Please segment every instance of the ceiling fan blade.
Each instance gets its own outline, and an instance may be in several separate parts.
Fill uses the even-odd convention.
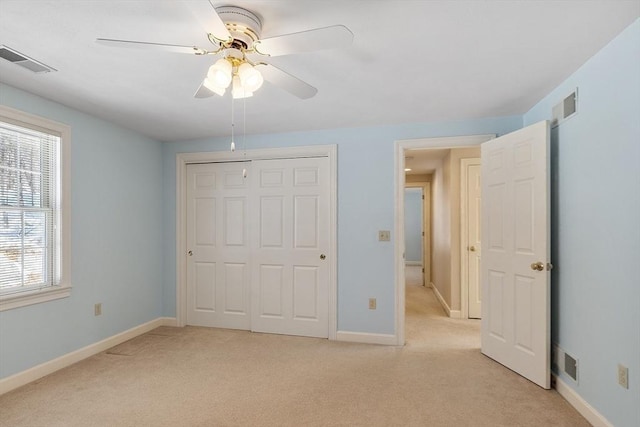
[[[207,33],[212,35],[219,40],[223,41],[227,41],[231,39],[231,35],[228,30],[225,24],[222,20],[209,0],[202,0],[198,1],[190,0],[184,0],[185,5],[189,8],[201,26]]]
[[[340,25],[332,26],[283,35],[260,40],[254,44],[255,50],[261,54],[271,56],[278,56],[340,47],[350,45],[353,40],[353,33],[346,26]]]
[[[156,50],[168,52],[193,54],[200,55],[204,54],[207,52],[200,48],[193,46],[189,46],[175,45],[155,43],[123,40],[97,38],[96,43],[108,46],[130,48],[150,50]]]
[[[317,89],[294,76],[270,64],[260,63],[257,66],[264,79],[277,86],[302,99],[307,99],[312,97],[317,93]]]
[[[207,98],[212,96],[215,94],[206,88],[203,80],[203,82],[199,87],[195,94],[194,93],[194,98]]]

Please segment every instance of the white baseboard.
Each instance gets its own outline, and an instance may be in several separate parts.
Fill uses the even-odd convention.
[[[336,340],[340,341],[362,343],[372,344],[391,345],[397,345],[397,339],[395,335],[388,334],[384,334],[366,333],[358,332],[338,331],[336,336]]]
[[[112,336],[100,341],[31,368],[0,380],[0,395],[20,387],[82,360],[99,353],[133,338],[150,331],[160,326],[173,326],[177,325],[176,318],[166,317],[161,317]]]
[[[461,318],[461,311],[459,310],[451,310],[450,308],[440,293],[438,289],[434,284],[432,281],[429,286],[432,288],[437,299],[444,309],[447,315],[451,318],[457,318],[457,319]]]
[[[582,415],[590,423],[595,427],[613,427],[613,424],[611,423],[602,415],[579,395],[576,391],[571,388],[562,380],[558,376],[552,375],[555,379],[555,388],[558,393]]]
[[[460,319],[462,318],[461,311],[459,310],[450,310],[449,313],[449,317],[451,318]]]
[[[173,317],[162,317],[155,320],[162,320],[162,324],[159,326],[166,326],[173,327],[177,327],[177,318]]]

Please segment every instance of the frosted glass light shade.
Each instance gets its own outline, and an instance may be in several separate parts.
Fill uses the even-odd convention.
[[[228,87],[232,80],[232,66],[230,62],[223,58],[218,60],[215,64],[210,67],[207,76],[211,83],[218,87],[223,89]]]
[[[234,99],[238,99],[247,98],[253,96],[253,92],[244,87],[241,83],[240,77],[236,75],[233,77],[232,96]]]
[[[260,88],[264,81],[261,73],[248,63],[245,62],[238,67],[238,71],[237,73],[240,79],[242,85],[246,91],[253,92]]]
[[[203,84],[207,89],[216,94],[220,96],[223,96],[225,92],[225,88],[217,86],[216,84],[207,77],[204,81]]]

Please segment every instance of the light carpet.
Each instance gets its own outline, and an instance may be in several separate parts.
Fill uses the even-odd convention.
[[[328,340],[195,327],[175,328],[161,327],[0,397],[0,426],[353,426],[590,426],[556,391],[544,390],[481,354],[479,350],[479,321],[448,319],[429,288],[407,283],[407,344],[404,348],[328,341]]]

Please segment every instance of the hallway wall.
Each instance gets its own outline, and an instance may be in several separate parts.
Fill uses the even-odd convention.
[[[461,307],[461,278],[460,274],[461,266],[461,246],[460,225],[461,217],[460,213],[461,205],[461,160],[465,158],[475,158],[480,156],[480,147],[467,147],[465,148],[454,148],[443,158],[441,166],[437,168],[434,174],[433,217],[433,261],[432,272],[433,282],[452,312],[452,316],[459,316]]]

